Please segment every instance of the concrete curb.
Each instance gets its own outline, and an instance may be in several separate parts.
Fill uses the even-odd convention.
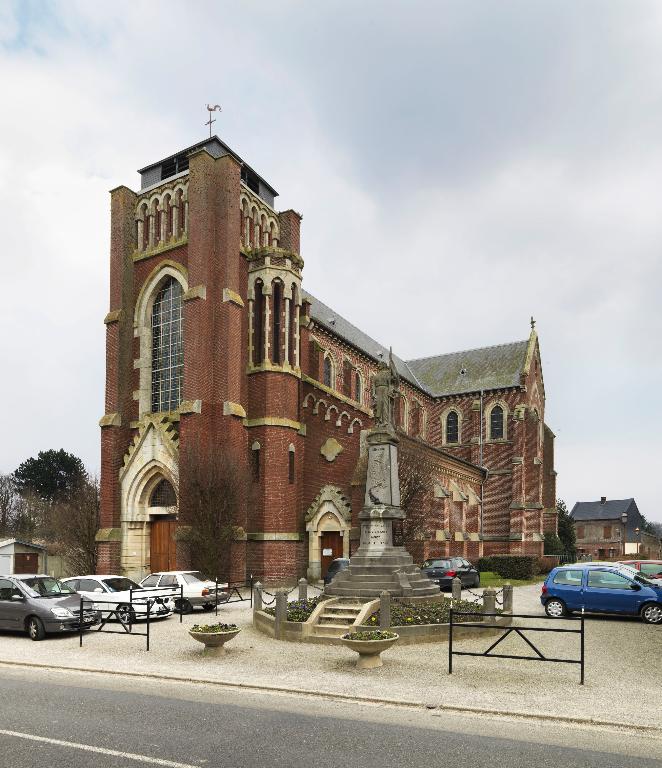
[[[543,715],[526,711],[426,703],[422,701],[393,699],[381,697],[358,696],[340,693],[332,693],[292,687],[218,680],[151,673],[128,672],[116,670],[104,670],[84,667],[60,666],[46,664],[0,660],[0,666],[54,670],[104,675],[119,677],[145,678],[158,681],[208,685],[233,689],[311,697],[330,700],[369,704],[379,704],[397,707],[433,710],[433,716],[442,717],[444,713],[472,714],[512,718],[547,724],[554,721],[569,725],[615,729],[659,736],[662,740],[662,727],[618,721],[611,721],[593,718],[584,718],[559,715]]]

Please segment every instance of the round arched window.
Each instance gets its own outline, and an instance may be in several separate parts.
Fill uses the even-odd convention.
[[[446,423],[446,443],[450,444],[459,442],[459,418],[456,411],[450,411],[447,416]]]
[[[502,439],[504,436],[504,413],[503,408],[499,405],[495,405],[490,414],[490,439]]]

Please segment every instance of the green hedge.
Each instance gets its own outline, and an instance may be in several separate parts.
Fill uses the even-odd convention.
[[[493,555],[480,558],[477,565],[478,571],[490,571],[495,573],[503,578],[520,579],[532,579],[538,571],[538,557],[530,555]]]

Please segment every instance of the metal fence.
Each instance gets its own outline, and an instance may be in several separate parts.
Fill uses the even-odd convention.
[[[450,613],[449,639],[448,646],[448,671],[451,675],[453,671],[453,656],[467,656],[561,663],[574,664],[580,665],[580,684],[584,686],[585,654],[585,624],[583,610],[580,616],[571,616],[565,617],[560,621],[567,622],[579,622],[579,629],[571,629],[563,627],[515,626],[510,625],[502,626],[495,623],[479,624],[475,622],[457,621],[456,617],[474,615],[466,611],[457,611],[451,608]],[[545,656],[523,632],[548,632],[555,633],[576,634],[580,636],[580,659]],[[453,635],[455,627],[470,627],[474,629],[487,629],[491,631],[499,631],[503,634],[483,652],[460,651],[454,650]],[[517,635],[535,652],[536,656],[527,656],[511,654],[493,653],[494,649],[504,640],[513,633]],[[509,614],[511,619],[534,619],[538,621],[557,622],[561,620],[529,614]],[[482,613],[483,617],[497,617],[503,614],[491,613]]]
[[[84,623],[84,616],[92,612],[97,613],[98,625],[89,626],[89,630],[111,634],[128,635],[146,638],[146,650],[150,651],[150,625],[152,620],[168,615],[169,611],[162,611],[154,607],[158,605],[165,605],[164,599],[170,599],[183,601],[183,586],[178,587],[145,588],[138,590],[129,589],[129,601],[119,601],[103,594],[90,599],[80,595],[79,612],[79,647],[83,647]],[[141,620],[145,621],[145,632],[134,631],[134,625]],[[106,627],[111,620],[117,621],[122,629],[110,629]],[[183,617],[180,611],[180,624]],[[149,595],[145,592],[159,593]],[[105,605],[109,607],[99,607]]]

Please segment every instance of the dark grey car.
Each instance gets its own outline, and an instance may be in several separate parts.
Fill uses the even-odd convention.
[[[469,562],[460,557],[449,557],[426,560],[421,567],[425,575],[432,581],[438,584],[442,590],[452,588],[452,582],[455,577],[459,578],[463,588],[480,586],[480,575],[477,569]]]
[[[79,630],[80,596],[64,584],[53,578],[46,575],[22,575],[0,576],[0,630],[11,630],[27,632],[32,640],[42,640],[46,633],[59,633]],[[89,604],[83,611],[83,627],[88,628],[99,621],[98,612],[90,609]]]

